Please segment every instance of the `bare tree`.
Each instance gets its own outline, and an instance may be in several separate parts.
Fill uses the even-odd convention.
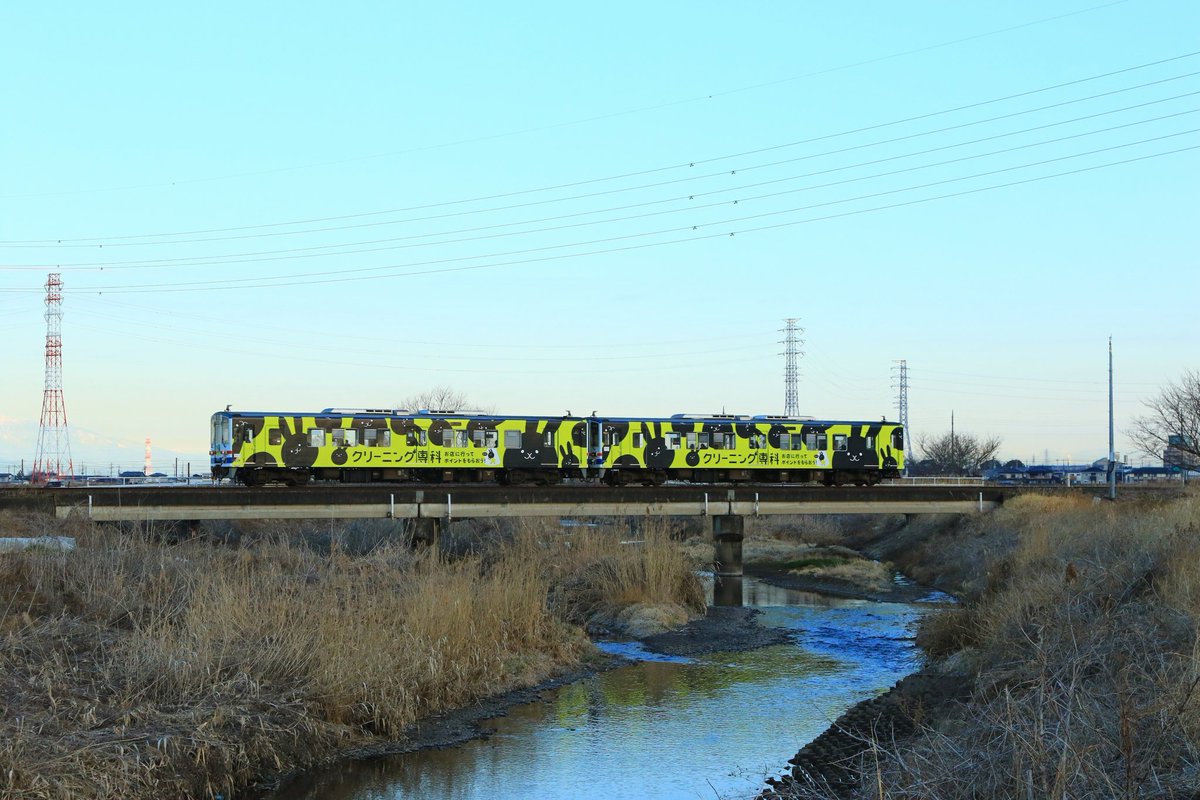
[[[465,394],[446,385],[438,385],[422,392],[408,396],[398,403],[397,408],[412,410],[434,410],[441,411],[464,410],[478,410],[479,406],[468,399]]]
[[[921,470],[940,475],[978,475],[984,463],[993,459],[1002,441],[997,437],[981,438],[951,430],[944,434],[932,437],[918,436],[917,447],[921,454],[920,459]]]
[[[1169,384],[1160,391],[1159,395],[1145,402],[1148,413],[1133,420],[1131,428],[1126,432],[1139,448],[1151,456],[1164,458],[1165,462],[1173,461],[1173,466],[1186,466],[1193,469],[1200,465],[1200,371],[1188,371],[1178,382]]]

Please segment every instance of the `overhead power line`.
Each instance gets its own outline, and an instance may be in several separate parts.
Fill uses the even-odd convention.
[[[1039,176],[910,200],[796,220],[647,243],[632,244],[574,253],[567,253],[479,264],[448,267],[436,266],[443,264],[614,242],[678,232],[678,228],[612,237],[588,242],[548,246],[505,254],[481,255],[340,271],[181,283],[129,285],[79,290],[74,293],[177,292],[326,284],[358,281],[381,277],[400,277],[490,269],[612,253],[753,233],[937,201],[1094,171],[1200,149],[1200,144]],[[864,199],[872,198],[1045,164],[1196,132],[1192,130],[1155,138],[972,175],[824,203],[707,223],[703,227],[736,223]],[[421,265],[431,268],[418,270],[410,269]],[[27,292],[26,288],[2,291]]]
[[[685,213],[732,204],[895,175],[1034,148],[1180,117],[1200,111],[1196,108],[1107,127],[887,172],[865,175],[831,183],[819,184],[762,195],[745,195],[735,199],[638,214],[621,217],[453,239],[440,238],[454,235],[512,228],[683,201],[788,182],[870,166],[1001,139],[1199,95],[1199,90],[1124,107],[926,149],[738,186],[559,215],[465,228],[362,241],[217,255],[101,262],[58,262],[54,264],[26,264],[0,265],[0,270],[44,270],[49,266],[82,270],[169,268],[329,257],[333,255],[353,255],[419,247],[453,244],[511,236],[521,236],[642,219],[669,214]],[[831,151],[804,157],[804,159],[843,152]],[[389,244],[414,240],[433,240],[412,244]],[[360,245],[389,245],[364,248]]]
[[[107,244],[114,247],[123,240],[156,239],[178,236],[258,230],[266,228],[302,225],[424,210],[521,196],[649,175],[679,169],[691,169],[698,165],[710,164],[866,132],[968,110],[1132,72],[1198,56],[1199,50],[1112,71],[990,99],[837,132],[724,155],[678,162],[674,164],[618,174],[514,191],[398,208],[252,225],[167,232],[130,234],[75,238],[70,237],[23,240],[0,240],[0,246],[62,246]],[[235,236],[216,239],[223,240],[248,237]],[[125,247],[135,242],[124,242]]]

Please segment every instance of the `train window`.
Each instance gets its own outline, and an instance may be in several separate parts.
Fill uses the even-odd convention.
[[[473,447],[481,448],[484,447],[484,436],[485,432],[481,430],[474,430],[471,434]]]
[[[345,446],[355,446],[357,443],[357,431],[352,429],[348,429],[344,431]]]
[[[507,430],[505,433],[505,448],[520,449],[521,447],[521,435],[520,431],[512,430]]]
[[[711,439],[710,434],[705,432],[699,433],[699,443],[700,449],[704,449],[710,447]]]
[[[842,434],[834,434],[834,451],[848,451],[848,440],[846,435]]]
[[[271,445],[280,445],[282,442],[282,431],[278,429],[273,429],[269,431],[268,438],[268,443]]]
[[[379,446],[386,447],[391,447],[391,430],[382,430],[379,435],[378,442]]]
[[[766,436],[763,434],[755,433],[750,435],[748,442],[749,449],[766,449]]]
[[[866,436],[865,439],[864,451],[870,452],[875,449],[874,436]]]
[[[697,434],[693,432],[686,433],[686,443],[687,449],[692,450],[698,449],[698,439]]]
[[[635,448],[639,448],[643,447],[643,434],[639,433],[634,433],[633,436],[632,446]]]
[[[418,430],[416,431],[409,431],[407,434],[407,442],[408,446],[422,446],[426,445],[428,441],[426,430]]]
[[[245,427],[243,433],[243,440],[245,443],[249,443],[253,441],[254,433],[253,429],[249,427]]]
[[[339,447],[346,445],[346,431],[342,429],[334,429],[332,432],[332,442],[334,446]]]
[[[779,449],[784,450],[788,450],[792,449],[792,435],[788,433],[782,433],[779,438]]]
[[[325,444],[325,431],[322,429],[313,428],[309,432],[310,447],[323,447]]]
[[[680,434],[676,433],[669,433],[665,435],[666,447],[670,450],[676,450],[680,449],[681,439]]]
[[[903,428],[895,428],[892,432],[892,448],[895,450],[903,450]]]
[[[454,431],[454,447],[464,448],[469,445],[468,434],[464,429],[460,431]]]
[[[363,445],[369,447],[376,446],[377,441],[378,431],[374,429],[365,429],[363,432]]]
[[[445,447],[451,447],[453,444],[455,431],[451,430],[444,430],[442,433],[442,445]]]
[[[553,447],[553,432],[547,430],[544,435],[544,445],[547,447]]]
[[[736,440],[734,434],[717,432],[712,435],[712,445],[713,449],[736,449]]]

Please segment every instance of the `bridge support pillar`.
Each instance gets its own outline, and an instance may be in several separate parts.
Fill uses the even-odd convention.
[[[714,574],[718,577],[739,577],[743,575],[742,551],[744,534],[744,517],[737,515],[712,515],[712,522],[714,541]]]
[[[412,541],[414,545],[436,546],[442,532],[442,520],[438,518],[419,517],[411,520]]]

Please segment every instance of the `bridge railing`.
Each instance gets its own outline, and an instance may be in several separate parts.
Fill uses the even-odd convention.
[[[988,482],[979,477],[935,476],[923,476],[921,477],[903,477],[885,481],[885,484],[901,486],[990,486]]]

